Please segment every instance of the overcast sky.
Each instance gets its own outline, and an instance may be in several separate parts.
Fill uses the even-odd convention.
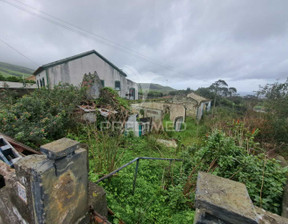
[[[234,86],[241,92],[250,92],[258,90],[258,86],[278,80],[285,80],[288,76],[288,0],[193,0],[123,0],[119,1],[105,0],[0,0],[0,61],[17,64],[35,69],[39,66],[59,59],[94,49],[127,73],[130,79],[137,82],[152,82],[170,86],[179,89],[206,87],[218,79],[224,79],[230,86]]]

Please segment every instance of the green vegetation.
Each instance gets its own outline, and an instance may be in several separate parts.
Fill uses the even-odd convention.
[[[272,148],[266,147],[273,145],[273,150],[282,148],[276,152],[285,156],[287,143],[287,121],[288,113],[287,82],[264,86],[260,92],[267,97],[260,100],[254,97],[243,98],[229,94],[224,94],[218,89],[217,94],[208,88],[201,88],[197,90],[217,98],[213,114],[207,113],[202,121],[197,121],[187,116],[183,131],[177,132],[165,130],[138,138],[130,134],[124,136],[121,129],[113,130],[101,130],[101,122],[121,122],[126,121],[129,114],[129,103],[118,96],[117,92],[110,88],[102,89],[99,100],[88,102],[84,95],[85,90],[80,90],[71,86],[59,86],[51,90],[43,88],[36,91],[19,99],[14,99],[11,95],[0,110],[0,131],[26,144],[36,147],[47,142],[52,141],[64,136],[72,138],[86,145],[89,153],[89,177],[91,181],[95,181],[128,162],[137,157],[144,157],[173,158],[182,159],[182,162],[174,162],[150,160],[140,160],[135,191],[133,193],[133,181],[135,169],[135,164],[130,165],[112,177],[100,183],[106,190],[109,207],[114,211],[115,215],[109,218],[112,223],[119,223],[121,219],[126,223],[192,223],[194,216],[194,199],[197,175],[198,171],[203,171],[244,183],[247,187],[250,197],[256,205],[273,212],[280,214],[283,189],[286,182],[287,169],[281,168],[279,162],[268,157],[266,152]],[[80,102],[87,102],[118,113],[104,117],[97,113],[97,123],[90,125],[80,122],[74,110]],[[171,148],[159,143],[157,139],[176,140],[178,148]],[[252,110],[257,105],[265,108],[266,113],[258,113]],[[169,124],[169,116],[165,115],[163,125]]]
[[[250,197],[256,205],[273,212],[277,213],[281,213],[281,205],[283,189],[286,182],[286,177],[287,169],[281,168],[278,162],[272,159],[268,159],[265,155],[261,153],[257,154],[255,150],[254,133],[248,138],[239,137],[238,133],[234,135],[228,136],[222,131],[214,130],[204,143],[204,144],[200,149],[191,151],[192,155],[187,152],[185,154],[185,169],[190,173],[187,181],[184,187],[184,194],[192,194],[192,198],[194,197],[195,183],[197,176],[197,171],[201,171],[210,172],[216,175],[244,183],[248,190]],[[237,127],[231,132],[239,132]]]
[[[266,113],[266,122],[270,130],[268,137],[271,142],[273,140],[279,143],[288,144],[288,118],[287,120],[288,114],[288,79],[283,83],[279,83],[277,82],[273,84],[268,84],[261,88],[258,93],[266,98],[264,105],[265,109],[269,113]]]
[[[83,91],[78,90],[76,87],[65,85],[59,85],[53,89],[53,91],[44,88],[35,90],[32,94],[26,95],[19,99],[13,104],[0,109],[0,131],[8,135],[13,137],[17,140],[26,144],[36,147],[53,140],[58,139],[66,135],[68,129],[75,126],[74,118],[72,114],[77,104],[79,104],[83,97]]]
[[[171,91],[176,90],[168,86],[163,86],[158,84],[150,83],[139,83],[140,88],[138,89],[140,89],[144,92],[151,91],[157,92],[161,92],[162,94],[166,94],[170,92]]]
[[[26,78],[32,75],[33,74],[33,70],[31,69],[19,66],[6,63],[2,62],[0,62],[0,75],[2,75],[4,77],[17,76],[15,77],[24,78],[22,77]]]
[[[26,80],[21,77],[14,76],[10,76],[4,77],[0,72],[0,81],[4,81],[15,82],[32,83],[36,83],[35,82],[34,80]]]

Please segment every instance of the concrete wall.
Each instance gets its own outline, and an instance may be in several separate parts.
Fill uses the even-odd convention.
[[[68,83],[79,87],[82,82],[84,75],[89,73],[94,74],[95,70],[96,71],[100,79],[104,81],[104,87],[110,87],[115,89],[115,81],[120,81],[121,85],[121,89],[118,92],[121,97],[125,98],[129,91],[127,84],[127,81],[125,76],[121,74],[121,73],[95,54],[91,54],[86,56],[63,63],[49,68],[45,71],[43,71],[36,76],[36,80],[40,81],[41,77],[45,79],[45,83],[47,83],[47,78],[48,76],[49,86],[51,88],[60,83]],[[137,88],[137,94],[138,92],[138,87],[136,86],[134,87]],[[46,71],[48,73],[46,78]],[[138,100],[138,93],[137,98]]]
[[[138,88],[138,84],[128,79],[127,80],[127,88],[130,93],[130,89],[135,89],[135,98],[131,97],[132,96],[126,98],[133,100],[138,100],[138,94],[139,94],[138,90],[139,92]]]
[[[202,118],[204,112],[206,111],[210,111],[211,105],[211,101],[203,101],[199,102],[196,100],[190,97],[182,96],[176,96],[171,100],[170,101],[176,104],[182,104],[186,109],[186,116],[192,117],[199,120]]]
[[[183,122],[185,122],[186,110],[184,106],[180,104],[171,104],[169,105],[170,115],[170,120],[174,122],[175,122],[176,118],[181,117],[183,117]]]

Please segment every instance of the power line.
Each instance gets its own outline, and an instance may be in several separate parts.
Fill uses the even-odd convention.
[[[10,2],[6,0],[0,0],[1,1],[9,5],[32,15],[40,18],[49,22],[53,24],[61,27],[72,32],[77,33],[81,35],[83,35],[91,39],[96,39],[101,42],[101,43],[106,45],[117,49],[126,53],[132,54],[136,56],[141,58],[150,63],[161,67],[170,72],[173,72],[177,70],[171,66],[165,65],[157,62],[140,53],[139,52],[125,46],[112,41],[98,34],[96,34],[66,21],[38,9],[32,6],[17,0],[13,0],[18,3],[20,3],[18,4],[17,4]],[[181,73],[177,72],[178,75],[183,75],[187,76],[189,74]],[[209,82],[202,80],[203,81],[207,83]],[[22,6],[18,5],[21,4]]]
[[[28,57],[18,50],[2,39],[0,37],[0,42],[1,42],[14,51],[28,60],[37,66],[39,66],[39,64],[30,58]]]
[[[87,37],[95,39],[95,38],[99,41],[108,46],[116,48],[125,52],[126,53],[130,53],[143,59],[151,63],[169,70],[173,69],[173,67],[165,65],[158,63],[144,55],[134,50],[123,45],[121,45],[110,40],[97,34],[91,32],[80,27],[70,23],[52,15],[47,13],[44,11],[39,10],[32,6],[24,3],[17,0],[13,0],[25,6],[23,7],[17,4],[9,2],[5,0],[0,0],[0,1],[4,2],[9,5],[35,16],[59,26],[72,32],[76,32]],[[33,11],[30,10],[37,10],[37,14]]]

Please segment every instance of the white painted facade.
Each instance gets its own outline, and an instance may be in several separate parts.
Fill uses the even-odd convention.
[[[61,83],[66,83],[71,84],[75,86],[80,86],[82,82],[84,75],[90,73],[94,74],[95,70],[98,75],[101,81],[104,82],[104,87],[110,87],[118,91],[118,92],[121,97],[129,99],[129,92],[131,91],[131,87],[135,89],[135,99],[138,99],[138,85],[130,80],[127,81],[125,73],[94,51],[89,52],[85,53],[42,66],[35,71],[36,81],[39,87],[43,85],[43,79],[45,86],[52,88]],[[120,83],[120,88],[116,87]]]

